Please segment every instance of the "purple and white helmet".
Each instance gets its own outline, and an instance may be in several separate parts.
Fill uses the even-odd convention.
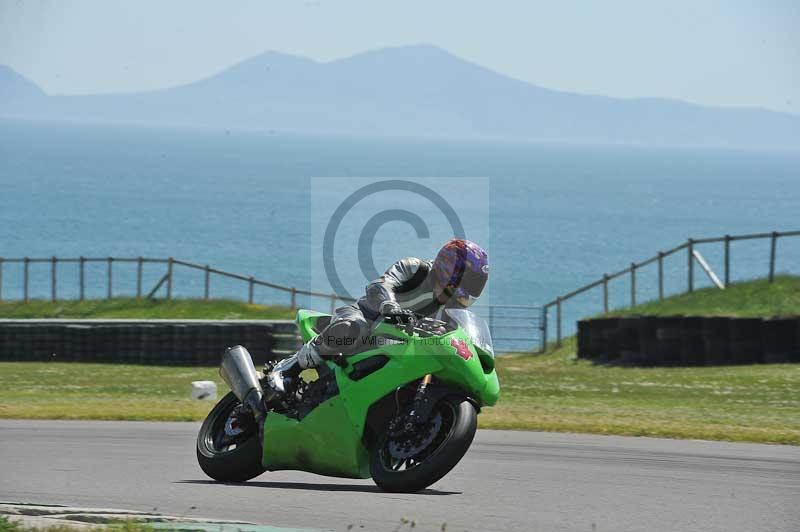
[[[481,294],[488,279],[489,269],[487,253],[478,245],[468,240],[460,239],[450,239],[439,251],[433,263],[432,272],[434,276],[434,283],[438,292],[443,293],[446,297],[454,299],[461,307],[469,307]]]

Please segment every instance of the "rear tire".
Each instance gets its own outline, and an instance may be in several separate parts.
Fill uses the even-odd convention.
[[[223,482],[243,482],[261,474],[266,470],[262,465],[262,447],[259,438],[259,431],[254,421],[235,443],[235,448],[223,444],[229,441],[225,439],[225,424],[231,414],[240,403],[232,392],[225,395],[211,411],[202,424],[197,440],[196,451],[198,462],[202,470],[212,479]]]
[[[392,458],[388,454],[388,436],[386,431],[380,436],[370,452],[370,472],[375,483],[382,489],[389,492],[417,492],[435,483],[455,467],[470,447],[477,429],[477,414],[474,406],[465,399],[454,397],[445,397],[435,406],[431,416],[441,413],[444,420],[440,428],[443,434],[436,438],[437,444],[433,450],[428,449],[421,451],[428,454],[419,462],[404,470],[394,470],[391,465]],[[452,417],[447,421],[448,415]]]

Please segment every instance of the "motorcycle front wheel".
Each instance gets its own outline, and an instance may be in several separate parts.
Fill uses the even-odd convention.
[[[445,397],[436,404],[427,421],[416,433],[393,439],[386,430],[379,438],[370,453],[370,472],[375,483],[382,489],[389,492],[417,492],[431,485],[446,475],[461,459],[470,447],[477,429],[477,414],[474,406],[467,400],[455,397]]]
[[[232,392],[225,395],[211,411],[202,424],[197,440],[196,451],[198,462],[202,470],[212,479],[223,482],[243,482],[261,474],[266,470],[262,465],[262,448],[257,424],[251,413],[243,408]]]

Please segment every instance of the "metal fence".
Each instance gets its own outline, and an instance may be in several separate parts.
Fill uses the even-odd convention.
[[[89,278],[96,283],[98,275],[90,276],[87,271],[89,265],[100,265],[103,269],[101,284],[105,287],[105,299],[124,296],[153,299],[158,295],[167,300],[173,299],[176,286],[176,273],[180,268],[202,276],[202,287],[194,295],[182,289],[181,294],[210,300],[212,292],[214,279],[221,278],[239,282],[232,298],[255,303],[256,290],[269,290],[273,296],[277,292],[285,297],[285,301],[272,297],[268,298],[271,304],[286,304],[295,311],[300,305],[298,300],[300,296],[307,298],[301,305],[313,308],[323,307],[332,313],[339,303],[352,303],[354,299],[331,293],[316,292],[278,284],[264,280],[174,258],[145,258],[93,257],[61,258],[53,256],[48,258],[0,258],[0,299],[30,301],[31,297],[31,266],[46,267],[49,271],[49,298],[52,302],[67,299],[59,288],[65,284],[64,275],[76,275],[78,287],[76,300],[87,300]],[[542,330],[540,307],[515,305],[475,305],[474,310],[488,321],[498,352],[535,351],[543,343],[540,334]],[[11,264],[21,265],[21,285],[15,294],[3,293],[4,266]],[[123,267],[134,268],[135,289],[126,291],[115,285],[115,279],[119,278]],[[145,268],[159,267],[154,283],[146,285]],[[63,266],[69,264],[77,267],[77,272],[65,272]],[[75,283],[75,276],[69,280]]]
[[[779,238],[795,237],[800,236],[800,231],[788,231],[782,232],[774,231],[769,233],[763,233],[694,239],[690,238],[684,243],[665,251],[660,251],[654,256],[638,263],[631,263],[629,267],[610,274],[605,274],[598,280],[558,297],[541,307],[541,350],[545,350],[548,339],[548,326],[549,310],[555,307],[555,344],[560,347],[562,340],[562,306],[566,301],[594,288],[602,287],[602,312],[609,312],[609,281],[628,275],[630,282],[630,307],[637,306],[637,273],[646,266],[653,264],[657,266],[658,300],[664,299],[664,258],[686,249],[686,267],[687,293],[695,290],[695,263],[701,267],[714,285],[722,289],[731,283],[731,242],[747,240],[770,239],[768,266],[765,270],[769,282],[773,282],[776,271],[776,262],[777,246]],[[723,243],[723,281],[718,277],[709,266],[697,247],[700,244]]]
[[[470,308],[487,321],[495,347],[496,352],[532,352],[539,349],[542,341],[541,334],[542,329],[541,318],[541,307],[518,305],[476,305]]]
[[[64,258],[54,257],[47,258],[0,258],[0,301],[4,296],[2,291],[3,279],[3,268],[5,264],[21,263],[23,267],[22,272],[22,291],[19,298],[25,302],[29,301],[30,267],[35,264],[44,264],[50,267],[50,301],[59,300],[58,289],[59,283],[58,264],[78,264],[79,301],[86,299],[87,286],[86,281],[86,265],[94,263],[100,263],[106,266],[105,273],[106,298],[110,299],[116,295],[123,295],[114,291],[114,265],[135,265],[136,284],[135,297],[153,298],[162,291],[165,299],[172,300],[175,272],[177,268],[184,268],[202,273],[204,277],[202,299],[209,300],[212,289],[212,278],[219,277],[241,281],[246,291],[246,300],[250,303],[254,302],[256,288],[266,288],[287,294],[290,298],[287,302],[292,309],[297,309],[297,296],[306,296],[330,301],[331,310],[335,308],[338,301],[351,303],[351,298],[341,297],[336,294],[328,294],[284,286],[248,276],[225,271],[206,265],[202,265],[172,258],[121,258],[117,257],[95,258],[90,257]],[[163,265],[167,268],[157,282],[146,293],[143,284],[145,265]]]

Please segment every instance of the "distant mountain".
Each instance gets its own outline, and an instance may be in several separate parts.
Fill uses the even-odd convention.
[[[269,52],[241,62],[209,78],[171,89],[127,94],[72,96],[49,96],[7,67],[0,67],[0,116],[7,116],[86,121],[113,121],[239,127],[279,130],[425,136],[514,138],[521,139],[685,145],[800,147],[800,116],[751,108],[716,108],[657,98],[621,99],[554,91],[523,82],[453,56],[440,48],[422,45],[377,50],[326,63],[279,53]]]
[[[32,82],[17,73],[9,67],[0,64],[0,113],[12,104],[17,104],[23,100],[34,100],[45,96],[44,92]]]

